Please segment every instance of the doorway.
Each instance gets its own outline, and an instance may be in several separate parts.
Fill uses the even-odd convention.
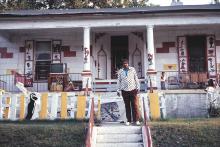
[[[206,60],[206,36],[188,36],[187,39],[187,43],[189,63],[189,71],[192,72],[205,72],[207,71]]]
[[[116,79],[117,77],[117,72],[122,66],[122,59],[128,59],[129,55],[128,48],[128,36],[111,36],[111,77],[112,79]]]

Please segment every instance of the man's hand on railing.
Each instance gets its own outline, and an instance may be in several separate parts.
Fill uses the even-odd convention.
[[[117,92],[117,96],[121,97],[120,96],[120,92]]]
[[[140,93],[140,89],[136,89],[137,94],[139,94]]]
[[[117,96],[119,96],[120,98],[121,94],[119,90],[118,89],[117,92]]]

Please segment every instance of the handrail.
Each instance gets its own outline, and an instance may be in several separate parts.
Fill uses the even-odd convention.
[[[89,121],[87,134],[86,139],[86,147],[91,147],[92,139],[93,130],[94,122],[94,99],[92,96],[92,102],[91,106],[90,115]]]
[[[143,102],[144,116],[144,125],[147,136],[147,138],[146,147],[152,147],[152,140],[150,130],[150,128],[147,121],[147,113],[146,112],[145,101],[143,97]]]

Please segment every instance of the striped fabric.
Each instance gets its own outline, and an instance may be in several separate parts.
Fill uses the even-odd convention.
[[[138,79],[137,74],[134,68],[132,67],[128,67],[128,71],[124,70],[123,68],[119,70],[118,75],[118,91],[124,90],[125,91],[131,91],[135,89],[141,90],[140,89],[140,84]]]

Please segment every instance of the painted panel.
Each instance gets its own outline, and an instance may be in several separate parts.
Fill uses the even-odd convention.
[[[216,77],[216,71],[217,73],[216,68],[217,68],[216,65],[216,53],[215,40],[215,36],[213,35],[208,36],[206,37],[207,51],[207,59],[208,69],[209,77],[214,78]]]
[[[178,49],[179,53],[178,51],[180,57],[185,56],[187,56],[186,42],[186,37],[178,37]]]
[[[25,67],[24,69],[25,79],[24,83],[25,87],[33,87],[33,59],[34,55],[33,57],[34,53],[33,55],[34,51],[34,41],[32,40],[29,40],[25,41]]]
[[[179,60],[179,71],[183,73],[188,71],[187,68],[188,70],[187,57],[180,57]]]
[[[52,63],[61,63],[61,40],[53,40],[52,43]]]
[[[216,66],[215,57],[208,57],[208,68],[209,76],[216,76]]]
[[[182,37],[177,37],[178,44],[177,49],[178,49],[179,65],[179,69],[180,73],[183,73],[188,71],[188,59],[187,54],[188,56],[187,52],[186,43],[186,37],[184,36],[180,36]]]
[[[177,70],[177,64],[164,64],[163,67],[164,70]]]

